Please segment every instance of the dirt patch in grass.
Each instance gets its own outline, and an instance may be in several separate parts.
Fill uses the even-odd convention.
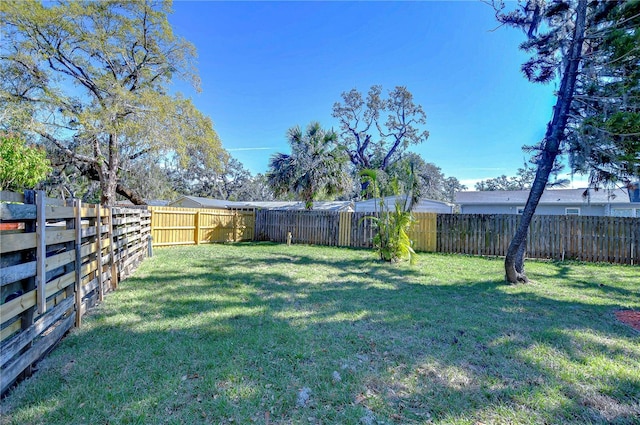
[[[633,328],[640,333],[640,311],[626,310],[615,311],[616,318],[623,323],[627,324]]]

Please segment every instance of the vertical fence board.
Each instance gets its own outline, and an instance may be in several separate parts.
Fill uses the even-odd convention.
[[[76,317],[75,326],[78,327],[81,325],[81,308],[82,304],[81,281],[82,277],[81,258],[81,223],[82,219],[81,214],[81,201],[76,199],[74,203],[75,213],[75,286],[74,290],[75,294]]]
[[[117,263],[115,256],[115,243],[113,221],[113,207],[108,207],[109,225],[109,239],[110,261],[110,268],[111,272],[110,283],[111,290],[117,289],[118,285]]]
[[[103,261],[102,252],[103,248],[102,239],[102,218],[101,209],[102,209],[100,205],[96,205],[96,236],[97,250],[96,257],[98,264],[98,270],[97,274],[98,284],[98,297],[99,301],[103,301],[104,297],[103,266]]]
[[[45,266],[46,254],[46,244],[45,240],[46,234],[45,201],[45,195],[44,191],[38,191],[36,194],[36,206],[37,210],[36,227],[36,238],[37,242],[36,251],[36,278],[37,300],[37,310],[38,314],[45,314],[47,309],[46,300],[46,270]]]
[[[534,216],[530,226],[527,238],[527,257],[532,258],[578,260],[596,262],[607,262],[621,264],[637,264],[639,218],[632,218],[585,216]],[[491,255],[504,256],[521,217],[516,215],[437,215],[437,239],[436,248],[438,252],[480,255]]]

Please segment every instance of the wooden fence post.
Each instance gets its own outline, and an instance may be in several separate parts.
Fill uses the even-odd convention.
[[[238,220],[238,213],[237,211],[233,211],[232,224],[233,222],[233,242],[238,242],[238,225],[239,227]]]
[[[195,221],[194,240],[195,244],[198,245],[200,244],[200,211],[195,212],[194,221]]]
[[[20,318],[22,330],[26,330],[32,325],[34,317],[36,311],[36,307],[31,307],[24,311]],[[24,193],[24,204],[36,204],[36,192],[32,190],[26,190]],[[23,293],[27,293],[35,288],[37,278],[33,277],[27,280]],[[36,231],[36,222],[25,222],[25,232],[31,233]],[[28,365],[22,373],[22,377],[29,377],[33,372],[32,365]],[[25,257],[25,261],[31,261],[38,259],[33,257],[36,255],[33,250],[29,250]],[[34,342],[30,342],[20,351],[23,353],[27,352],[32,346]]]
[[[109,218],[109,228],[108,230],[109,234],[110,262],[110,266],[111,274],[110,285],[112,290],[117,289],[118,283],[118,276],[117,265],[115,255],[115,242],[113,226],[113,208],[108,206]]]
[[[46,270],[45,266],[46,258],[46,243],[45,238],[46,228],[45,205],[45,191],[37,191],[36,196],[36,277],[37,299],[37,310],[39,314],[45,313],[47,309],[46,300]]]
[[[74,199],[75,217],[75,292],[76,314],[75,323],[76,327],[81,327],[82,305],[82,291],[81,280],[82,276],[81,251],[82,236],[81,227],[82,222],[81,211],[82,203],[80,199]]]
[[[102,207],[99,203],[96,206],[96,225],[97,247],[98,276],[97,274],[99,288],[98,291],[98,298],[101,303],[104,299],[103,277],[102,254],[102,218],[101,211]]]

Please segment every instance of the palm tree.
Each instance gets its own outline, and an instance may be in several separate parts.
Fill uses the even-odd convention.
[[[348,158],[343,148],[337,144],[337,135],[333,130],[325,131],[318,122],[311,122],[303,133],[299,126],[291,127],[287,133],[287,138],[291,148],[291,155],[277,153],[271,157],[267,174],[267,179],[276,196],[287,194],[294,194],[305,202],[306,209],[312,209],[313,201],[322,196],[331,197],[338,195],[348,188],[349,177],[346,169]]]
[[[417,194],[415,190],[415,180],[412,166],[407,169],[409,183],[406,188],[408,192],[404,197],[404,203],[397,198],[400,192],[400,184],[397,177],[388,182],[385,187],[381,187],[379,180],[379,173],[384,172],[378,169],[365,169],[360,172],[361,181],[365,183],[370,196],[379,199],[379,212],[376,208],[376,215],[362,218],[361,220],[369,219],[377,226],[376,233],[373,239],[373,245],[381,260],[393,262],[406,258],[413,264],[416,260],[416,254],[412,247],[412,242],[408,234],[409,229],[414,221],[411,211],[413,204],[418,201]],[[385,201],[385,195],[395,195],[396,199],[393,211]]]

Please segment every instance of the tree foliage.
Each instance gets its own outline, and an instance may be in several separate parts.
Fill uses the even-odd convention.
[[[536,173],[520,224],[508,249],[505,261],[506,280],[513,283],[528,281],[524,269],[524,258],[528,226],[559,155],[567,150],[571,155],[571,163],[575,171],[592,171],[592,182],[612,182],[638,175],[638,163],[640,159],[635,122],[638,109],[638,10],[638,1],[591,2],[586,0],[566,1],[527,0],[520,3],[508,12],[502,2],[493,2],[499,22],[523,30],[527,38],[520,47],[531,54],[531,58],[521,66],[525,76],[532,82],[549,82],[559,77],[560,82],[552,119],[548,124],[544,138],[538,145],[534,160],[537,166]]]
[[[518,168],[516,176],[507,177],[506,175],[502,175],[496,178],[483,180],[475,184],[475,189],[478,191],[496,191],[519,190],[530,190],[536,175],[536,168],[524,163],[523,167]],[[565,179],[558,179],[547,183],[546,187],[564,187],[568,185],[569,181]]]
[[[507,177],[505,174],[495,178],[483,180],[475,184],[475,189],[478,191],[488,191],[511,190],[529,190],[535,177],[535,169],[529,166],[525,163],[524,167],[518,168],[516,176]]]
[[[311,122],[304,131],[298,126],[290,128],[287,133],[287,138],[291,148],[291,154],[278,153],[272,156],[269,162],[269,169],[266,176],[270,186],[276,196],[284,194],[294,194],[304,201],[308,209],[312,209],[313,201],[322,198],[330,198],[338,195],[348,189],[349,177],[346,167],[347,158],[342,147],[338,145],[336,132],[323,130],[318,122]]]
[[[411,189],[416,186],[410,181],[404,189],[405,191],[409,188],[403,202],[397,197],[392,210],[385,201],[385,197],[400,194],[398,179],[394,178],[382,184],[379,178],[381,171],[374,169],[365,169],[360,172],[361,179],[367,182],[366,190],[370,192],[370,197],[379,199],[377,215],[363,218],[373,221],[376,227],[376,233],[373,239],[374,249],[378,254],[381,261],[396,262],[407,258],[412,265],[418,257],[412,247],[412,242],[408,234],[409,229],[415,220],[411,213],[412,205],[417,199]]]
[[[524,30],[527,38],[520,47],[531,54],[530,59],[523,64],[522,70],[528,80],[535,82],[550,82],[559,75],[560,83],[552,118],[548,125],[543,139],[538,146],[538,151],[534,159],[537,166],[536,174],[522,215],[522,219],[508,248],[505,258],[506,281],[513,283],[528,281],[524,269],[524,261],[527,231],[532,218],[566,138],[566,131],[576,87],[576,83],[583,58],[583,46],[587,24],[587,0],[580,0],[576,2],[533,0],[518,3],[514,10],[506,11],[503,3],[494,2],[498,22]]]
[[[386,176],[386,180],[397,178],[401,187],[400,191],[406,194],[412,184],[415,188],[414,191],[416,197],[437,200],[447,202],[454,202],[455,198],[455,193],[466,189],[466,186],[462,185],[456,177],[446,177],[441,168],[432,163],[428,163],[418,154],[413,152],[409,152],[387,169]],[[385,180],[380,176],[386,173],[378,171],[378,181]]]
[[[568,143],[571,164],[574,171],[588,175],[593,186],[625,184],[640,178],[640,2],[636,1],[609,2],[593,11],[592,24],[587,32],[585,46],[589,54],[584,57],[583,69],[579,77],[570,120]]]
[[[374,85],[370,89],[365,99],[356,88],[342,94],[342,102],[336,102],[333,107],[333,117],[339,121],[340,131],[340,142],[345,148],[353,165],[357,171],[365,169],[378,169],[385,171],[395,162],[399,160],[409,146],[419,144],[427,140],[429,133],[421,127],[426,123],[426,115],[421,106],[414,103],[413,96],[405,87],[399,86],[389,92],[385,99],[382,95],[382,86]]]
[[[46,151],[42,148],[26,145],[24,139],[17,135],[0,132],[0,190],[21,191],[25,189],[31,189],[37,184],[46,178],[51,171],[50,163],[46,156]]]
[[[112,204],[118,191],[138,203],[143,200],[123,184],[123,175],[129,170],[136,169],[141,161],[156,161],[158,157],[171,154],[186,163],[189,147],[197,147],[212,168],[217,167],[222,152],[221,145],[209,118],[202,115],[187,98],[168,93],[169,84],[176,78],[184,79],[197,88],[199,83],[194,67],[195,49],[191,44],[173,34],[167,19],[170,8],[170,1],[118,0],[106,2],[84,1],[65,1],[45,6],[38,1],[0,2],[0,19],[3,29],[3,42],[0,51],[0,104],[12,126],[41,136],[45,142],[57,148],[88,177],[99,181],[103,203]]]
[[[273,195],[263,174],[259,174],[253,177],[238,159],[228,156],[221,159],[222,166],[216,170],[209,168],[202,159],[199,152],[193,152],[187,165],[183,167],[178,163],[166,168],[171,182],[176,191],[181,194],[237,201],[264,201],[273,200]]]

